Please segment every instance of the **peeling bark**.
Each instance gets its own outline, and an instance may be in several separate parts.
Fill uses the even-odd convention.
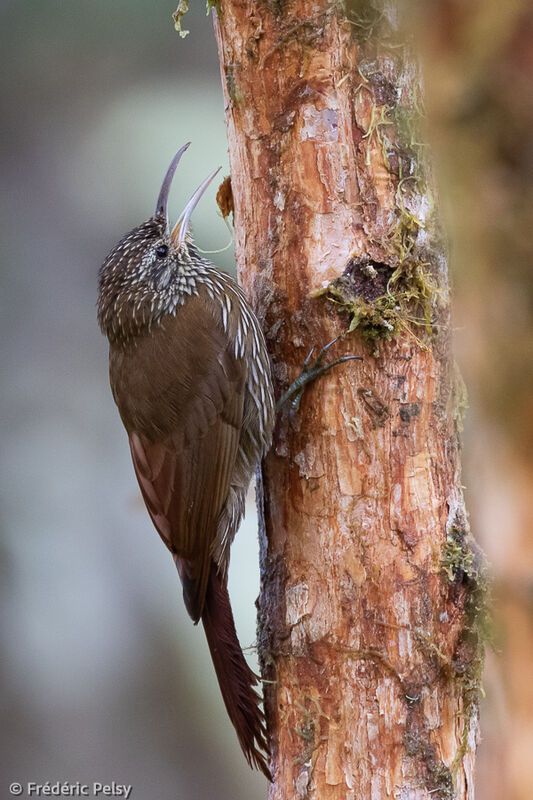
[[[394,4],[379,9],[361,1],[346,8],[319,0],[255,3],[225,0],[215,21],[227,113],[238,275],[264,324],[279,395],[299,372],[308,350],[342,336],[330,355],[361,354],[365,361],[342,364],[305,392],[297,417],[281,416],[259,489],[262,511],[262,585],[259,610],[259,645],[272,747],[270,800],[291,798],[424,799],[473,797],[472,773],[477,729],[477,697],[482,658],[483,570],[468,531],[460,484],[456,376],[450,356],[447,267],[436,219],[432,183],[419,138],[420,78],[415,61],[398,39]]]

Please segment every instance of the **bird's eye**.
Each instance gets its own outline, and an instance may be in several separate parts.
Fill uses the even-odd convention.
[[[156,254],[158,258],[163,258],[167,256],[168,254],[168,246],[163,244],[163,245],[158,246],[156,250]]]

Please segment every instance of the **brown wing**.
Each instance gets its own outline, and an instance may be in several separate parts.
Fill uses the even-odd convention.
[[[201,617],[211,562],[211,548],[217,532],[217,524],[229,490],[238,448],[243,412],[244,390],[244,364],[234,359],[229,341],[202,300],[194,297],[189,299],[175,317],[170,318],[130,350],[113,353],[111,359],[111,381],[114,395],[129,435],[134,467],[146,505],[156,528],[175,557],[182,581],[186,606],[195,622]]]

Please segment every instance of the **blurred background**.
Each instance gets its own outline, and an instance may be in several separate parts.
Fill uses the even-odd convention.
[[[180,165],[170,204],[175,217],[201,179],[220,163],[228,173],[222,96],[214,37],[203,2],[194,2],[182,25],[192,33],[181,40],[173,29],[170,0],[88,0],[84,2],[1,0],[0,11],[2,119],[1,269],[3,430],[0,529],[0,622],[4,656],[0,664],[3,781],[98,781],[134,784],[134,800],[253,799],[266,798],[266,781],[247,769],[222,703],[203,636],[187,619],[174,565],[152,529],[138,495],[125,436],[107,385],[107,346],[95,323],[96,270],[120,235],[151,214],[164,172],[175,150],[189,138],[194,143]],[[533,199],[533,12],[525,1],[414,0],[406,5],[424,60],[431,135],[454,282],[456,354],[469,391],[470,407],[465,421],[464,480],[473,530],[492,562],[499,651],[488,656],[478,767],[478,799],[529,800],[533,783],[533,287],[532,263]],[[250,512],[233,548],[230,585],[242,646],[253,646],[258,582],[254,507],[250,497]],[[193,217],[198,242],[207,250],[225,248],[231,237],[215,207],[213,186]],[[219,265],[233,270],[232,248],[214,257]]]

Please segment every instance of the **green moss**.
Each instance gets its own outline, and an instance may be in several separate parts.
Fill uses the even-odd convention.
[[[368,302],[360,297],[347,297],[333,283],[327,290],[328,299],[338,304],[350,314],[349,333],[357,329],[363,338],[369,340],[384,339],[389,340],[398,334],[397,306],[393,298],[386,295],[379,297],[374,301]]]
[[[178,5],[175,11],[172,16],[173,17],[175,30],[178,32],[181,38],[185,38],[189,33],[190,31],[182,29],[181,22],[183,16],[188,12],[189,8],[189,0],[179,0]]]
[[[463,584],[467,590],[467,598],[465,604],[465,614],[466,618],[465,631],[480,640],[482,645],[493,642],[494,635],[490,610],[491,583],[483,554],[469,533],[465,533],[464,529],[452,527],[443,548],[441,559],[441,570],[451,584]]]
[[[441,563],[441,570],[447,577],[449,582],[454,583],[457,579],[459,575],[462,580],[462,573],[467,576],[471,575],[474,568],[473,566],[474,556],[472,552],[466,548],[464,543],[454,539],[452,532],[452,537],[447,540],[442,552]]]
[[[441,554],[441,571],[447,582],[457,590],[463,588],[467,591],[464,606],[465,621],[457,643],[451,664],[452,669],[459,681],[461,686],[463,704],[463,729],[460,744],[456,753],[452,767],[452,772],[456,771],[468,749],[468,739],[472,722],[476,715],[480,696],[483,692],[482,685],[482,677],[485,649],[494,642],[491,608],[491,586],[483,556],[470,535],[462,526],[451,528]]]
[[[184,38],[191,32],[182,28],[182,19],[189,10],[189,0],[179,0],[176,10],[172,15],[175,29],[179,34],[181,38]],[[219,15],[221,12],[221,5],[220,0],[206,0],[206,14],[208,15],[210,10],[214,8]]]
[[[389,268],[390,275],[383,293],[376,298],[368,299],[358,290],[355,281],[352,289],[350,282],[345,276],[332,282],[326,289],[315,292],[313,296],[324,295],[350,315],[347,332],[357,331],[363,339],[375,343],[379,340],[389,341],[395,338],[403,331],[409,331],[421,347],[427,348],[423,338],[431,335],[436,315],[435,311],[440,293],[438,286],[428,269],[428,265],[406,257],[395,269]],[[365,269],[372,269],[370,261]]]

